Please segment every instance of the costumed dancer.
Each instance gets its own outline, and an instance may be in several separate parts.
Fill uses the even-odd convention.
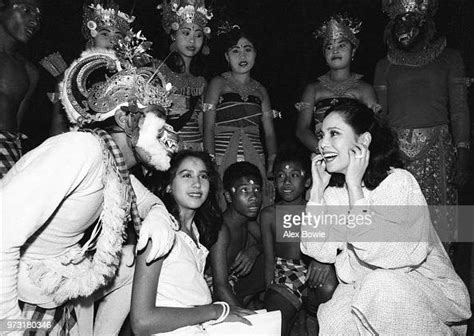
[[[457,205],[457,188],[467,183],[470,145],[470,123],[464,67],[460,52],[446,47],[446,37],[437,35],[433,17],[437,9],[437,0],[394,0],[383,2],[383,11],[389,15],[390,19],[385,31],[385,39],[388,46],[387,56],[378,62],[375,74],[375,85],[383,110],[383,115],[391,126],[397,130],[400,145],[407,168],[416,178],[429,205]],[[456,238],[457,232],[454,216],[447,214],[441,209],[434,207],[432,213],[434,225],[443,241],[452,241]]]
[[[306,208],[307,214],[312,218],[325,218],[325,225],[314,226],[315,222],[305,226],[307,239],[302,239],[301,251],[323,263],[334,263],[339,283],[331,299],[319,307],[318,314],[321,335],[466,335],[466,321],[471,315],[469,294],[464,283],[456,273],[431,222],[428,206],[416,179],[406,170],[399,168],[402,164],[394,131],[382,124],[373,111],[360,102],[352,101],[328,109],[322,125],[319,146],[321,154],[315,156],[312,163],[312,180],[311,196]]]
[[[171,127],[165,124],[166,110],[171,104],[168,87],[164,87],[164,78],[151,68],[136,68],[130,58],[143,48],[142,40],[136,36],[123,47],[120,60],[114,52],[101,49],[87,51],[66,70],[60,96],[71,123],[77,124],[81,132],[69,132],[50,138],[22,158],[0,182],[2,213],[2,235],[0,249],[0,319],[24,319],[40,323],[49,335],[78,334],[92,334],[91,330],[77,329],[76,312],[71,300],[85,300],[102,295],[105,299],[100,303],[93,332],[98,335],[117,335],[129,311],[133,270],[133,250],[123,247],[124,233],[129,222],[139,234],[138,249],[144,248],[151,237],[154,249],[148,256],[150,261],[167,253],[173,244],[174,238],[170,216],[160,199],[147,190],[133,175],[129,175],[129,169],[139,162],[155,169],[164,170],[169,168],[170,154],[178,149],[177,138]],[[83,90],[90,75],[103,68],[112,69],[117,72],[88,91]],[[81,245],[86,230],[94,225],[92,235]]]
[[[8,1],[0,1],[0,180],[22,155],[22,149],[21,140],[27,137],[19,132],[22,121],[30,106],[30,102],[38,81],[38,71],[34,65],[30,63],[20,51],[23,45],[27,44],[40,28],[41,14],[39,0],[12,0]]]
[[[362,22],[346,15],[339,14],[328,19],[314,34],[315,38],[322,40],[323,54],[329,69],[327,73],[319,77],[316,82],[307,85],[302,97],[302,101],[295,105],[299,112],[296,127],[296,136],[310,151],[316,153],[318,149],[317,135],[326,110],[334,104],[351,99],[358,99],[376,111],[380,109],[373,87],[362,80],[362,75],[351,72],[351,64],[360,42],[356,36],[360,31]]]
[[[129,32],[131,24],[136,18],[120,11],[118,5],[112,1],[108,1],[106,5],[102,5],[98,0],[93,3],[88,5],[84,5],[81,31],[86,41],[85,50],[89,50],[97,48],[102,49],[113,50],[119,40],[124,38]],[[53,104],[52,123],[50,133],[52,135],[56,135],[70,130],[71,125],[68,121],[59,98],[59,91],[47,94]],[[40,61],[41,65],[54,77],[61,81],[67,66],[60,53],[56,52],[47,56]],[[93,78],[89,79],[88,88],[94,84],[105,79],[103,74],[99,74]]]
[[[229,71],[213,78],[206,93],[203,106],[204,116],[204,149],[215,157],[221,176],[229,165],[239,161],[247,161],[257,166],[263,176],[264,206],[272,204],[274,196],[273,184],[267,179],[272,174],[273,164],[276,154],[276,138],[273,121],[274,115],[267,91],[263,85],[251,77],[251,71],[255,63],[257,52],[255,41],[250,34],[236,25],[230,27],[223,37],[225,56],[229,66]],[[266,148],[263,147],[260,131],[261,125],[263,130]]]
[[[204,56],[209,54],[209,48],[206,44],[206,40],[210,37],[211,29],[206,25],[213,16],[212,12],[205,7],[204,0],[164,0],[159,7],[162,11],[162,25],[164,30],[170,37],[170,53],[165,60],[165,64],[159,63],[160,69],[167,81],[171,83],[175,89],[171,96],[173,103],[167,121],[180,136],[182,147],[186,149],[203,150],[200,109],[201,98],[205,91],[207,83],[203,76],[197,75],[203,71],[198,68],[197,58],[201,52]]]

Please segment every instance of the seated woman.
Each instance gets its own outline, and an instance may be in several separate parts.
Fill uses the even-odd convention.
[[[359,100],[375,110],[379,109],[375,92],[372,86],[360,79],[364,76],[351,72],[351,64],[360,41],[356,36],[360,29],[361,22],[340,15],[331,18],[320,27],[315,36],[323,40],[323,54],[329,68],[327,73],[319,77],[317,81],[308,85],[303,93],[302,102],[296,104],[296,108],[300,111],[297,121],[296,136],[311,152],[317,152],[317,140],[315,135],[319,130],[325,110],[336,103],[353,99]]]
[[[173,158],[162,188],[162,198],[168,209],[176,218],[176,239],[170,253],[164,257],[148,264],[145,259],[147,253],[140,253],[137,257],[132,294],[131,322],[133,331],[138,335],[147,334],[164,333],[176,335],[188,335],[217,334],[212,330],[216,328],[223,332],[226,330],[216,324],[223,322],[241,322],[251,325],[245,316],[253,312],[220,302],[212,303],[211,295],[203,275],[208,250],[215,242],[222,223],[222,216],[219,210],[216,191],[218,179],[218,175],[208,154],[202,152],[182,151]],[[279,326],[280,321],[276,318],[272,324]],[[229,328],[237,328],[236,323],[232,323]],[[152,247],[150,242],[145,250],[150,250]],[[252,327],[247,331],[252,335]],[[258,320],[252,322],[258,325]]]
[[[469,297],[466,287],[456,273],[431,223],[428,207],[418,184],[412,175],[401,167],[397,140],[392,130],[381,124],[375,113],[364,104],[354,100],[333,107],[326,111],[319,137],[319,149],[321,153],[313,158],[311,196],[306,208],[307,213],[320,214],[322,210],[331,215],[337,209],[348,220],[357,216],[367,219],[367,225],[335,225],[319,226],[319,230],[324,226],[326,235],[324,240],[301,241],[301,251],[323,263],[334,263],[339,283],[331,300],[320,306],[318,313],[321,334],[380,335],[450,335],[467,328],[462,323],[471,316]]]

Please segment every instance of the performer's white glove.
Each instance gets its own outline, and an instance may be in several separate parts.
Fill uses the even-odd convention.
[[[156,205],[151,208],[146,218],[142,221],[142,225],[140,230],[139,239],[137,243],[137,250],[139,251],[146,247],[149,239],[152,241],[152,248],[145,261],[149,263],[167,254],[173,245],[175,237],[175,231],[179,229],[177,223],[172,216],[171,216],[163,205]]]

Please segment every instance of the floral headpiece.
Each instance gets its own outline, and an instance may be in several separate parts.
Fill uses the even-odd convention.
[[[61,85],[61,99],[71,123],[76,124],[80,127],[93,122],[102,121],[115,115],[115,112],[123,106],[137,105],[140,109],[149,105],[160,105],[166,112],[172,103],[169,97],[172,87],[170,83],[166,83],[164,76],[156,69],[148,67],[139,67],[135,65],[135,60],[144,55],[151,45],[140,33],[135,34],[130,31],[124,39],[119,42],[116,51],[100,49],[93,49],[86,51],[66,70],[64,79]],[[87,80],[94,71],[105,68],[116,73],[102,82],[94,85],[90,88],[87,87]]]
[[[219,36],[227,34],[233,30],[236,29],[241,29],[241,27],[240,26],[236,24],[232,24],[231,22],[227,21],[222,21],[218,26],[216,35]]]
[[[322,38],[324,45],[329,41],[339,38],[343,37],[350,41],[355,47],[359,47],[359,39],[355,35],[360,32],[362,21],[340,14],[337,15],[332,17],[328,20],[322,24],[322,25],[314,34],[315,38]]]
[[[88,39],[97,35],[98,31],[105,27],[114,27],[121,31],[124,35],[130,28],[130,24],[135,20],[135,16],[130,16],[120,11],[119,10],[117,5],[111,4],[107,9],[100,4],[92,4],[84,9],[82,29],[83,36]]]
[[[205,34],[208,38],[212,30],[207,25],[208,21],[214,16],[211,11],[205,8],[204,0],[163,0],[163,3],[158,6],[157,8],[162,10],[162,27],[168,35],[172,30],[177,31],[183,24],[190,23],[196,24],[202,27]]]
[[[430,16],[434,16],[438,7],[438,0],[382,0],[382,10],[392,19],[401,14],[410,13],[415,13],[419,14],[423,17]]]

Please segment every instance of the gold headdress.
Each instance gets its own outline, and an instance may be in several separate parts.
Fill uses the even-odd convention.
[[[324,42],[325,45],[328,41],[343,37],[350,41],[355,47],[359,47],[359,39],[355,35],[359,33],[362,22],[359,20],[340,14],[332,17],[328,20],[322,24],[322,25],[314,34],[315,38],[322,38]]]
[[[173,30],[175,31],[179,29],[181,25],[188,23],[194,23],[202,27],[205,34],[209,37],[211,31],[207,24],[208,22],[213,16],[212,12],[205,8],[204,0],[162,0],[164,2],[157,7],[162,10],[162,27],[168,35]]]
[[[392,19],[401,14],[410,13],[415,13],[419,14],[423,17],[430,16],[434,16],[438,7],[438,0],[382,0],[382,10]]]
[[[149,67],[137,67],[134,63],[135,59],[146,52],[151,44],[140,33],[134,34],[130,31],[124,39],[119,41],[116,52],[102,49],[93,49],[86,51],[66,70],[64,79],[61,85],[61,99],[70,122],[80,127],[93,122],[102,121],[114,116],[115,112],[123,106],[128,106],[132,104],[142,107],[149,105],[159,105],[166,111],[172,104],[169,95],[172,88],[171,84],[166,84],[164,77],[159,71]],[[104,82],[96,84],[91,87],[87,87],[87,80],[95,71],[104,69],[115,73]]]
[[[136,18],[128,15],[118,10],[118,5],[111,2],[107,7],[105,7],[98,3],[89,5],[90,6],[84,8],[82,30],[83,35],[87,39],[96,36],[99,30],[105,27],[114,27],[121,31],[124,35],[130,29],[130,25]]]

